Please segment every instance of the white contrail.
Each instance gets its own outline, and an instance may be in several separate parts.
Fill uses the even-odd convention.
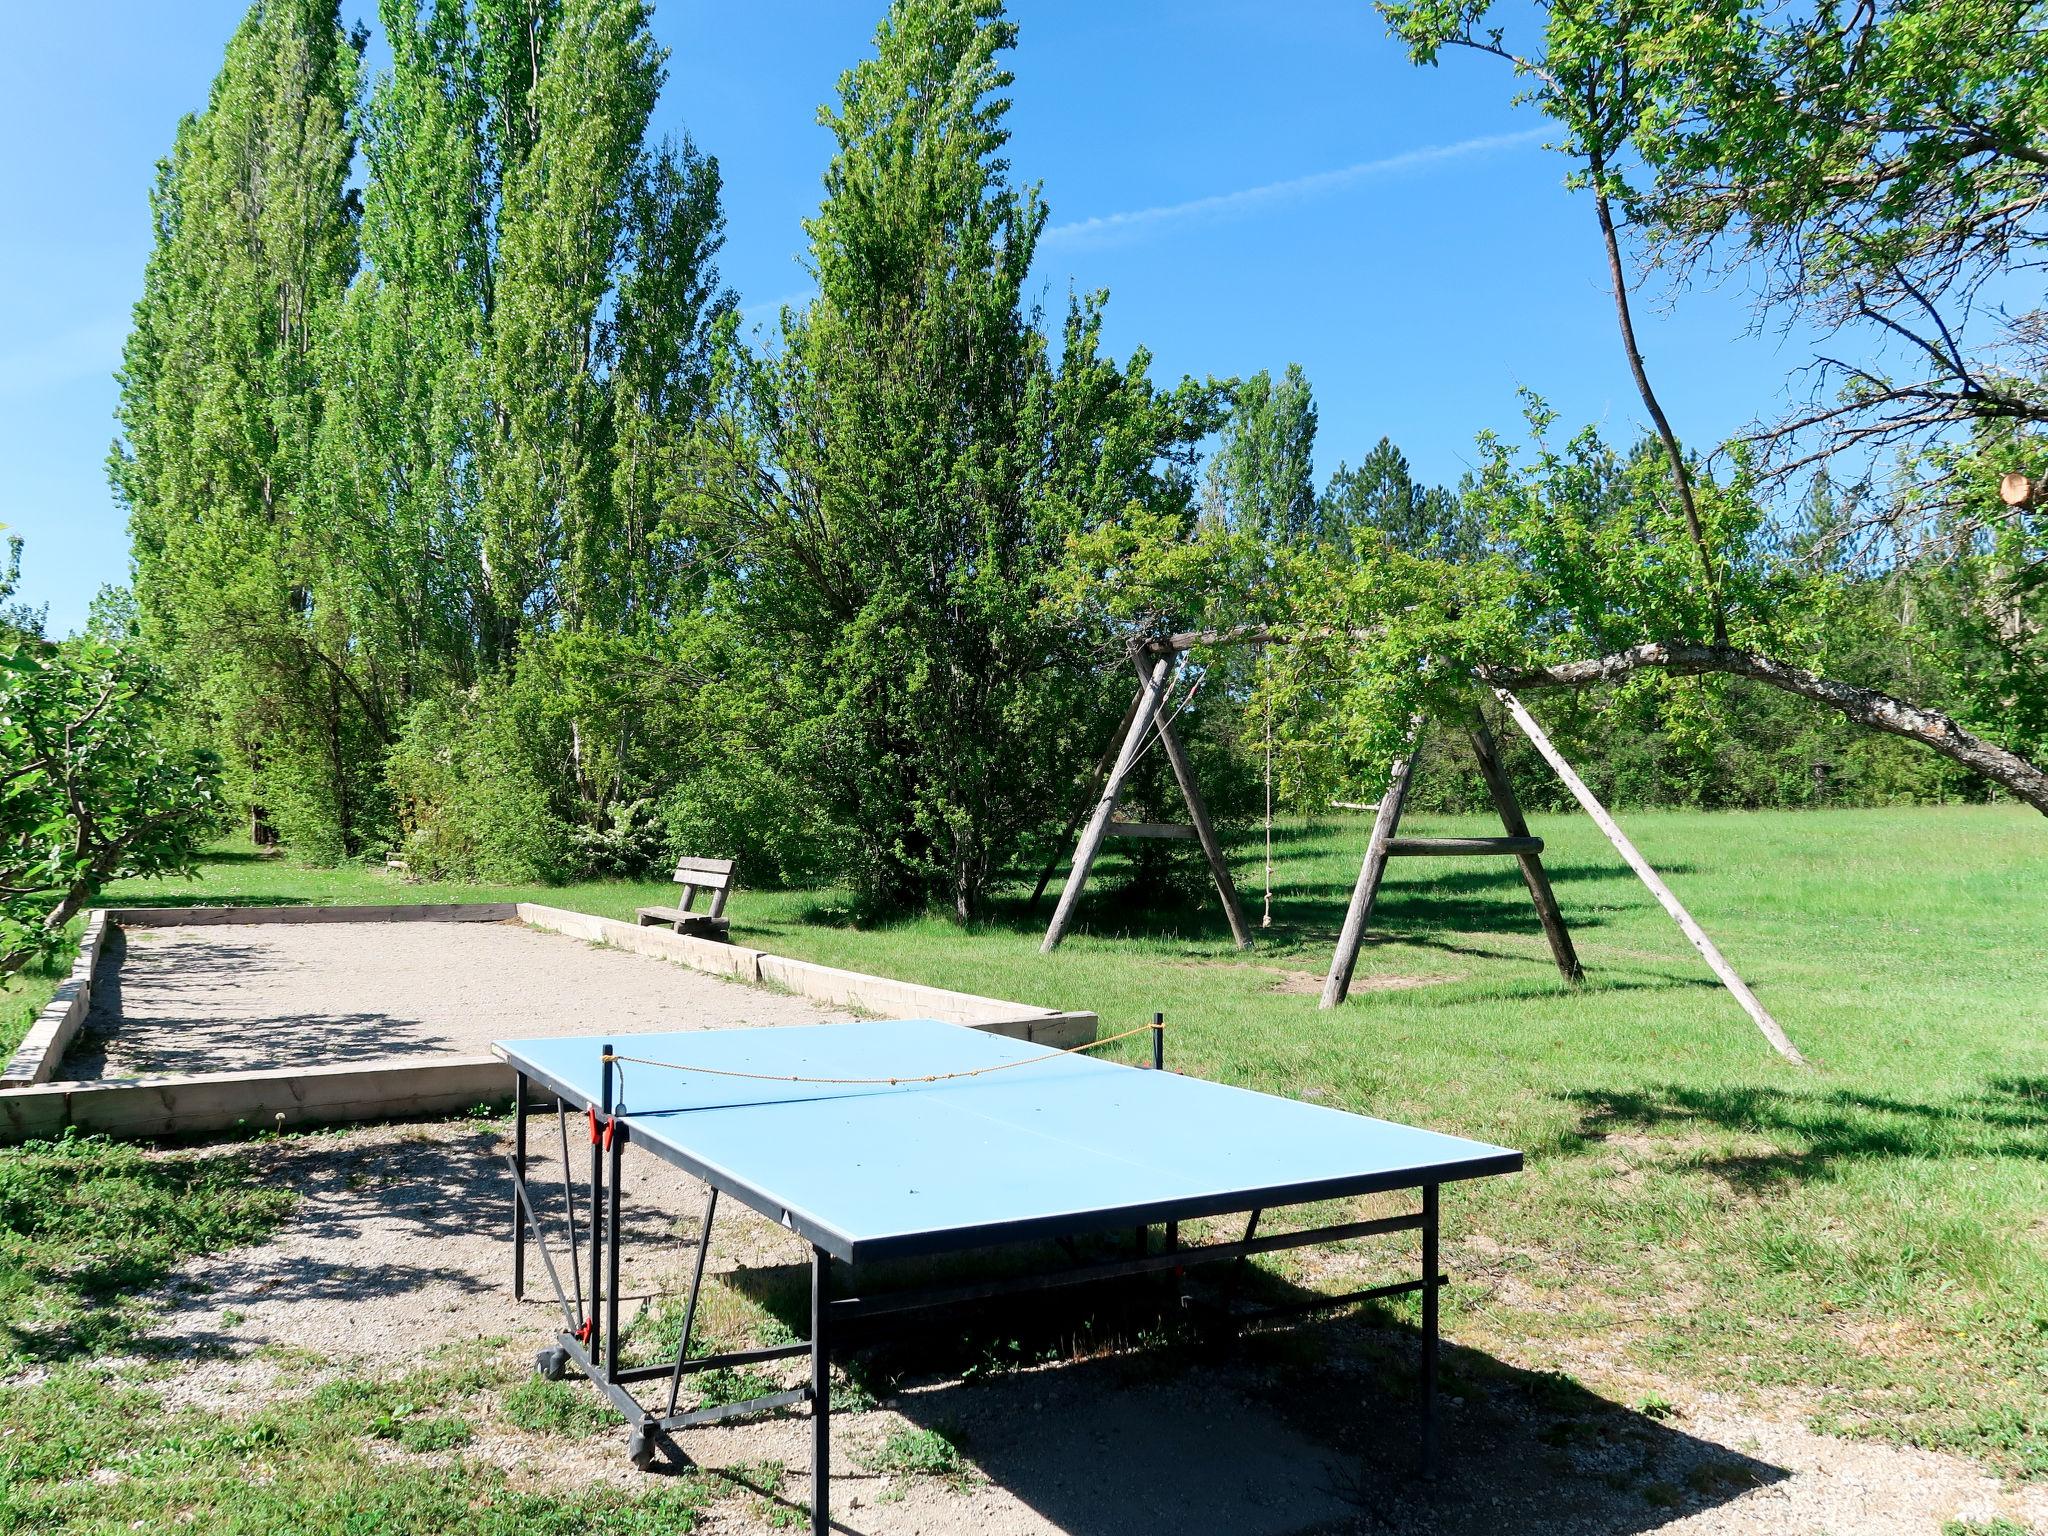
[[[1050,227],[1041,238],[1046,241],[1074,241],[1138,231],[1183,218],[1232,213],[1284,199],[1315,195],[1372,177],[1536,142],[1544,136],[1545,129],[1534,128],[1514,133],[1477,137],[1449,144],[1424,147],[1328,171],[1178,203],[1099,216]]]

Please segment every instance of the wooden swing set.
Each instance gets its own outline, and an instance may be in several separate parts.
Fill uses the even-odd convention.
[[[1250,948],[1253,937],[1226,859],[1185,751],[1172,727],[1200,687],[1199,678],[1174,705],[1172,696],[1188,652],[1197,647],[1287,645],[1289,638],[1253,624],[1232,629],[1179,632],[1132,647],[1138,686],[1111,748],[1094,766],[1085,798],[1061,837],[1078,835],[1066,879],[1042,942],[1042,954],[1056,949],[1072,924],[1093,865],[1111,836],[1197,842],[1211,871],[1234,940],[1240,949]],[[1320,997],[1322,1009],[1345,1002],[1376,899],[1390,860],[1399,857],[1514,857],[1558,970],[1568,984],[1582,981],[1584,971],[1542,862],[1543,840],[1531,834],[1491,731],[1476,706],[1458,720],[1438,722],[1469,745],[1504,832],[1496,837],[1403,837],[1397,833],[1430,720],[1418,715],[1380,801]],[[1505,688],[1492,694],[1778,1052],[1801,1066],[1806,1062],[1773,1018],[1520,702]],[[1115,813],[1134,769],[1154,744],[1163,749],[1188,814],[1187,823],[1120,821]],[[1263,925],[1270,925],[1272,869],[1271,719],[1267,723],[1266,832],[1266,904]],[[1030,901],[1036,907],[1058,867],[1056,858],[1041,873]]]

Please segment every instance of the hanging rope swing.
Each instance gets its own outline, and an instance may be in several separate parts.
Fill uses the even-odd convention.
[[[1261,928],[1270,928],[1272,924],[1273,863],[1273,710],[1270,683],[1270,663],[1267,646],[1262,642],[1258,647],[1258,662],[1264,698],[1264,781],[1265,810],[1264,825],[1264,892]]]

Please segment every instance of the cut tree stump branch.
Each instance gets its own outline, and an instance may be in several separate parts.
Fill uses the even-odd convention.
[[[1537,667],[1479,667],[1480,679],[1497,690],[1555,687],[1580,688],[1615,680],[1646,667],[1680,675],[1719,673],[1755,680],[1835,709],[1856,724],[1916,741],[1986,778],[2044,815],[2048,815],[2048,773],[2019,755],[1971,734],[1947,716],[1873,689],[1826,678],[1799,667],[1735,647],[1689,642],[1650,642],[1601,657]]]

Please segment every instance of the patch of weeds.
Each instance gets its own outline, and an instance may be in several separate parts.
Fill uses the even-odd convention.
[[[793,1529],[807,1523],[808,1510],[781,1497],[787,1471],[781,1462],[770,1460],[757,1463],[733,1463],[710,1474],[723,1480],[733,1492],[753,1495],[748,1501],[749,1513],[755,1522],[773,1529]]]
[[[405,1450],[416,1453],[427,1453],[451,1450],[469,1442],[474,1436],[467,1422],[451,1415],[418,1415],[410,1405],[402,1405],[394,1412],[379,1416],[371,1425],[371,1433],[378,1438],[396,1441]]]
[[[1676,1415],[1677,1409],[1672,1401],[1659,1392],[1651,1391],[1639,1398],[1633,1406],[1635,1412],[1647,1418],[1660,1421],[1668,1420]]]
[[[874,1392],[860,1379],[850,1375],[842,1379],[835,1379],[831,1385],[830,1408],[833,1413],[865,1413],[877,1407],[878,1399]]]
[[[1645,1485],[1641,1491],[1643,1500],[1652,1507],[1667,1509],[1678,1507],[1683,1501],[1683,1495],[1680,1489],[1673,1484],[1662,1480],[1654,1480]]]
[[[1941,1536],[2035,1536],[2026,1528],[2000,1516],[1988,1522],[1968,1520],[1949,1520],[1941,1527]]]
[[[1970,1454],[1984,1456],[2025,1476],[2048,1475],[2048,1405],[2037,1402],[2031,1405],[2000,1403],[1983,1408],[1952,1433],[1938,1437]]]
[[[1537,1406],[1548,1410],[1561,1412],[1581,1408],[1588,1397],[1585,1388],[1567,1373],[1560,1371],[1543,1371],[1530,1374],[1525,1381],[1532,1399]]]
[[[1575,1445],[1588,1443],[1597,1438],[1597,1433],[1593,1425],[1584,1420],[1567,1418],[1556,1420],[1541,1427],[1537,1432],[1537,1437],[1542,1443],[1560,1449],[1567,1449]]]
[[[957,1483],[965,1480],[968,1472],[956,1439],[937,1429],[919,1428],[900,1431],[890,1436],[867,1460],[870,1471],[904,1478],[929,1477]]]
[[[111,1352],[133,1343],[142,1319],[131,1304],[136,1294],[160,1285],[185,1258],[261,1241],[291,1213],[297,1196],[254,1179],[246,1157],[156,1152],[67,1130],[57,1141],[32,1141],[0,1153],[0,1364],[56,1361]]]
[[[583,1436],[617,1425],[618,1417],[583,1381],[551,1381],[532,1376],[504,1394],[499,1407],[504,1418],[516,1427],[534,1433]]]
[[[392,1411],[406,1405],[375,1386],[325,1394],[333,1413],[312,1412],[300,1401],[229,1423],[197,1410],[166,1410],[155,1397],[100,1380],[77,1367],[60,1367],[37,1385],[0,1392],[0,1529],[49,1536],[96,1536],[116,1530],[285,1532],[298,1536],[348,1536],[401,1531],[427,1536],[585,1536],[597,1529],[616,1536],[679,1536],[695,1528],[704,1509],[729,1486],[705,1473],[686,1472],[660,1482],[572,1497],[515,1491],[497,1468],[461,1459],[434,1469],[371,1456],[368,1444],[380,1434],[415,1452],[451,1449],[468,1436],[460,1422],[447,1414]],[[446,1384],[448,1376],[420,1372],[411,1386]]]

